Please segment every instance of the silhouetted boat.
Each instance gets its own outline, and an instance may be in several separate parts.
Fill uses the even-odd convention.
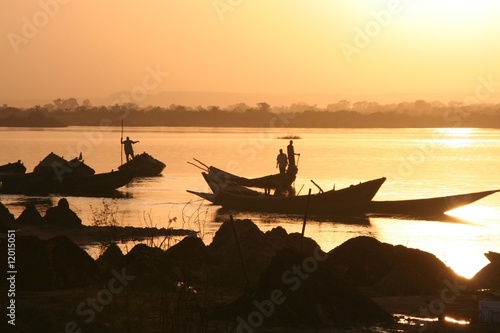
[[[308,213],[312,215],[332,215],[346,213],[357,213],[366,211],[370,202],[386,179],[385,177],[364,182],[341,189],[328,191],[310,195],[290,196],[276,196],[262,193],[242,187],[239,189],[247,189],[239,193],[234,191],[234,188],[227,189],[224,184],[212,174],[204,172],[202,174],[213,192],[212,194],[192,191],[188,191],[212,202],[213,204],[222,206],[224,208],[242,211],[253,211],[279,213],[294,214],[304,214],[307,208]]]
[[[248,178],[237,176],[212,166],[209,168],[209,172],[214,174],[228,183],[234,183],[241,186],[268,189],[275,189],[279,192],[285,192],[291,189],[292,185],[296,178],[296,172],[289,172],[264,176],[255,178]]]
[[[364,207],[363,213],[374,215],[396,215],[416,217],[444,217],[444,213],[451,210],[474,202],[480,199],[497,192],[500,190],[485,191],[454,195],[428,198],[405,200],[383,201],[372,201]],[[281,175],[276,175],[252,179],[237,176],[211,166],[209,167],[205,165],[207,172],[203,173],[205,179],[209,184],[214,193],[191,192],[209,201],[223,206],[228,208],[245,207],[249,210],[262,210],[260,209],[251,209],[252,203],[244,204],[240,203],[243,197],[260,197],[264,195],[245,186],[263,187],[268,189],[268,185],[261,181],[262,179],[266,180],[271,180],[272,184],[279,184],[279,178],[272,182],[272,177]],[[272,207],[263,211],[273,211]],[[279,209],[284,213],[288,209]],[[225,192],[222,196],[218,192]]]
[[[19,160],[19,161],[12,163],[5,164],[1,166],[0,167],[0,176],[3,175],[10,175],[23,174],[26,172],[26,168],[23,163]]]
[[[119,170],[132,170],[136,177],[149,177],[156,176],[160,175],[166,166],[166,164],[154,158],[150,155],[144,152],[143,154],[137,155],[129,161],[118,167]]]
[[[474,202],[487,196],[500,191],[500,190],[489,190],[491,191],[486,191],[463,194],[438,197],[407,200],[383,201],[372,201],[368,207],[367,213],[386,215],[399,215],[426,216],[439,215],[451,210]]]
[[[93,196],[104,196],[113,195],[115,190],[128,184],[135,176],[133,170],[118,170],[105,173],[99,173],[92,175],[68,178],[64,179],[60,182],[56,181],[54,183],[54,193],[70,195]]]
[[[115,190],[127,184],[133,179],[134,175],[133,171],[129,170],[121,170],[104,173],[95,174],[95,170],[86,165],[81,158],[76,158],[68,161],[52,152],[35,167],[33,172],[15,175],[4,175],[0,177],[0,193],[11,194],[41,195],[58,194],[92,196],[113,195]]]
[[[38,195],[47,195],[53,192],[53,175],[45,173],[29,172],[31,173],[4,175],[0,176],[0,193],[7,194],[15,194]]]
[[[211,174],[221,182],[222,182],[228,187],[232,184],[236,186],[251,187],[265,189],[273,189],[277,190],[277,193],[293,192],[292,184],[294,183],[298,169],[289,170],[285,173],[274,174],[255,178],[249,178],[238,176],[213,166],[209,166],[196,159],[194,160],[204,166],[204,168],[199,167],[198,165],[192,164],[202,169],[207,173]]]

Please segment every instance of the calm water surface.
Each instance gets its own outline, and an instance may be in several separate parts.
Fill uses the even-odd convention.
[[[480,129],[313,129],[198,128],[125,128],[124,135],[139,141],[134,147],[136,153],[146,152],[168,164],[161,177],[135,180],[120,190],[124,197],[117,199],[70,197],[69,203],[87,225],[92,223],[92,210],[103,206],[103,199],[118,208],[117,218],[123,225],[142,226],[202,228],[203,240],[208,244],[223,220],[228,217],[228,213],[221,214],[217,208],[200,200],[185,190],[208,191],[199,170],[187,162],[194,162],[193,158],[243,176],[254,177],[275,173],[276,156],[280,148],[286,149],[289,140],[279,138],[289,135],[300,136],[294,142],[296,152],[300,154],[296,189],[305,195],[310,187],[314,194],[318,189],[311,183],[312,179],[325,190],[334,188],[338,189],[363,181],[384,176],[388,179],[376,196],[376,200],[410,199],[500,189],[500,131]],[[500,192],[466,207],[453,211],[447,221],[428,221],[373,217],[351,221],[328,221],[311,219],[306,226],[306,235],[316,240],[326,252],[348,239],[360,235],[373,236],[383,242],[417,248],[433,253],[460,274],[470,277],[489,262],[482,253],[489,251],[500,251]],[[0,128],[0,164],[22,160],[29,171],[51,151],[70,160],[82,151],[85,162],[99,172],[106,172],[117,168],[121,162],[120,128],[80,127],[70,127],[61,129],[36,129]],[[236,218],[252,218],[264,232],[279,225],[291,232],[301,232],[302,217],[267,214],[233,213]],[[34,201],[42,215],[48,207],[57,204],[59,197],[28,197],[16,195],[2,195],[0,199],[16,217],[22,212],[27,201]]]

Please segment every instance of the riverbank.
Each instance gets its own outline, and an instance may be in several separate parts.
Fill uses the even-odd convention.
[[[206,245],[192,233],[176,244],[165,249],[144,244],[137,245],[127,253],[123,253],[113,242],[98,259],[92,259],[80,246],[100,240],[94,234],[105,230],[118,234],[125,230],[96,227],[63,228],[55,226],[8,226],[16,230],[16,256],[18,271],[16,285],[17,318],[19,325],[29,332],[37,328],[61,332],[67,325],[84,331],[131,332],[316,332],[456,332],[490,333],[497,332],[499,325],[482,323],[478,319],[478,301],[492,296],[497,274],[490,270],[489,285],[485,276],[480,280],[461,278],[431,254],[399,245],[382,243],[371,237],[356,237],[325,253],[315,241],[277,227],[264,233],[251,220],[224,221],[210,245]],[[126,231],[138,237],[145,231],[134,228]],[[456,322],[446,321],[446,317],[453,318]]]
[[[111,226],[88,226],[82,225],[78,227],[68,227],[44,224],[40,225],[25,224],[19,226],[16,232],[18,236],[35,236],[42,240],[48,240],[60,236],[65,236],[77,245],[82,247],[105,243],[122,243],[130,241],[140,241],[151,240],[156,238],[179,237],[188,235],[195,231],[184,229],[162,228],[151,227]]]

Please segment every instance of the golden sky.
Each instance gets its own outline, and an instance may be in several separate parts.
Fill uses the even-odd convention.
[[[20,99],[103,98],[120,91],[133,92],[137,96],[165,91],[185,91],[284,94],[324,94],[333,96],[332,103],[342,99],[387,102],[421,99],[449,101],[475,96],[481,102],[500,102],[500,96],[500,0],[387,0],[383,1],[369,0],[150,0],[142,1],[120,0],[1,0],[0,5],[0,32],[3,36],[0,46],[1,81],[0,103]]]

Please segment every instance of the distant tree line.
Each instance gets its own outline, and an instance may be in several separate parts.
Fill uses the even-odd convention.
[[[296,103],[289,106],[272,106],[264,102],[251,106],[241,103],[222,108],[217,106],[201,107],[194,108],[175,104],[168,107],[151,106],[140,107],[134,103],[127,103],[108,106],[93,106],[88,99],[80,103],[74,98],[68,99],[56,99],[53,103],[24,109],[12,107],[4,104],[0,109],[0,126],[58,127],[63,126],[120,126],[123,120],[127,126],[192,126],[225,127],[276,127],[343,128],[370,128],[375,127],[384,128],[407,127],[465,127],[500,128],[500,104],[482,104],[468,105],[457,102],[450,102],[446,104],[439,102],[428,102],[421,100],[384,105],[365,101],[352,103],[342,100],[322,108],[304,103]]]

